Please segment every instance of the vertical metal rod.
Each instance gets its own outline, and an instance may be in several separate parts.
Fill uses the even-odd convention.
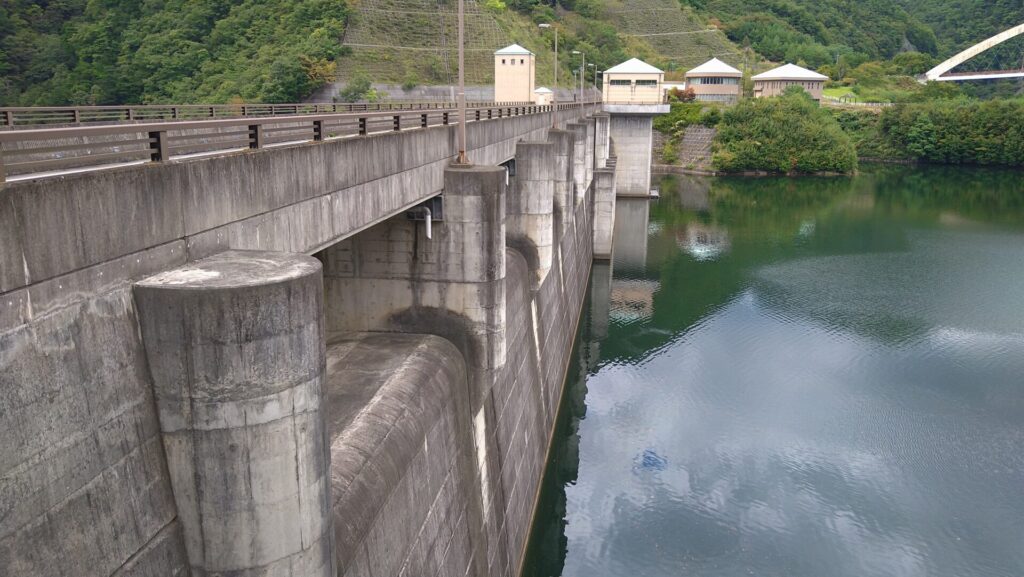
[[[464,50],[464,0],[458,0],[458,94],[457,92],[459,118],[458,133],[458,156],[455,163],[465,165],[469,164],[469,160],[466,153],[466,127],[467,121],[464,76],[465,69]]]
[[[553,26],[555,34],[554,53],[554,89],[552,99],[552,127],[557,129],[558,90],[558,82],[557,78],[558,74],[558,30],[556,26]]]

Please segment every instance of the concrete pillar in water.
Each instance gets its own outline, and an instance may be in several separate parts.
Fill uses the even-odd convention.
[[[612,114],[610,122],[610,136],[614,141],[617,160],[617,193],[621,196],[650,196],[653,118],[652,114]]]
[[[573,217],[574,211],[573,168],[573,158],[575,133],[566,130],[550,129],[548,133],[548,140],[554,143],[555,170],[554,175],[554,210],[556,226],[556,239],[566,229],[566,225]]]
[[[551,142],[531,142],[519,141],[516,150],[516,189],[508,194],[506,222],[506,244],[518,250],[526,258],[532,273],[531,288],[537,291],[551,269],[553,250],[553,218],[555,155],[555,144]]]
[[[586,125],[582,120],[570,123],[566,127],[575,134],[573,147],[572,170],[575,194],[573,207],[584,198],[588,186],[586,164]]]
[[[215,575],[335,577],[328,482],[330,463],[325,427],[323,382],[325,367],[322,310],[322,282],[320,262],[304,255],[250,251],[229,251],[137,282],[134,289],[173,490],[193,577]]]
[[[595,159],[594,168],[602,168],[606,166],[606,162],[609,156],[610,115],[606,113],[599,113],[594,115],[595,125]]]
[[[615,170],[611,168],[601,168],[594,171],[593,198],[594,206],[593,225],[594,259],[610,259],[612,255],[615,215],[616,193]]]

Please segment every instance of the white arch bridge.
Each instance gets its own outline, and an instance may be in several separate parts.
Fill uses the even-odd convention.
[[[941,63],[924,74],[921,78],[922,82],[929,81],[959,81],[982,80],[1010,78],[1024,78],[1024,66],[1015,70],[1000,70],[973,72],[949,72],[954,68],[983,52],[995,46],[1020,35],[1024,34],[1024,24],[1020,24],[983,41],[961,52]]]

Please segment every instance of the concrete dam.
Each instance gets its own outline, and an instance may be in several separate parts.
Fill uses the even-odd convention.
[[[616,194],[643,194],[651,147],[633,147],[617,161],[614,142],[649,141],[650,117],[634,111],[617,136],[615,114],[589,105],[561,105],[556,129],[548,107],[505,116],[486,113],[467,125],[470,166],[454,165],[455,127],[447,123],[399,129],[359,134],[193,158],[154,157],[152,162],[38,178],[10,178],[0,189],[0,566],[4,576],[352,576],[514,576],[519,573],[592,260],[610,257]]]

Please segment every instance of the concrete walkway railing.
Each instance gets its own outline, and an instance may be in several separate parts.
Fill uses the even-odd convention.
[[[155,162],[288,144],[425,128],[458,123],[458,112],[454,107],[444,108],[420,108],[384,111],[302,114],[188,121],[126,123],[122,124],[0,131],[0,181],[58,175],[74,170]],[[553,107],[528,104],[508,105],[501,103],[473,107],[468,110],[468,122],[524,115],[550,113]],[[558,103],[559,111],[592,106],[598,103]]]
[[[184,105],[73,106],[69,107],[0,107],[0,130],[21,127],[36,127],[42,125],[79,125],[84,124],[153,121],[190,120],[338,113],[403,110],[426,110],[456,108],[456,103],[452,101],[434,101],[414,102],[254,104]],[[528,106],[532,102],[466,102],[469,108],[484,108],[492,106]]]

